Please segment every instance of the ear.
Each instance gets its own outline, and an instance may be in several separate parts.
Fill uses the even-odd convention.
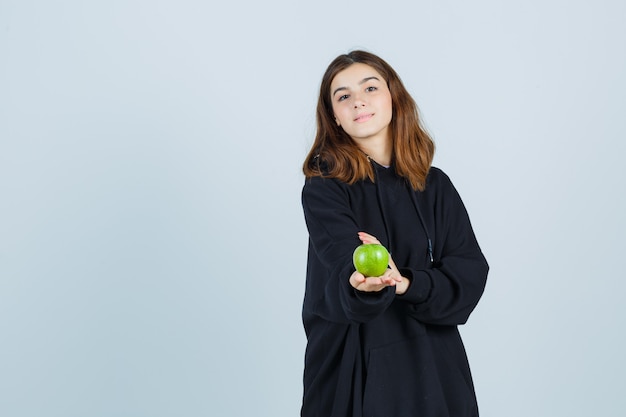
[[[336,116],[335,117],[335,121],[337,125],[337,126],[341,126],[340,122]]]

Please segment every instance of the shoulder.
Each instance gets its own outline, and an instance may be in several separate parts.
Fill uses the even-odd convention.
[[[452,186],[451,180],[447,174],[441,169],[437,167],[432,166],[429,171],[426,180],[426,192],[429,188],[432,189],[439,189]]]
[[[457,189],[448,174],[441,169],[436,167],[431,167],[426,180],[426,187],[423,193],[427,199],[443,204],[449,202],[459,201],[461,198]]]
[[[326,188],[341,188],[349,185],[335,178],[319,175],[314,176],[305,178],[303,188],[305,190],[309,189]]]
[[[315,176],[311,177],[305,178],[304,184],[302,188],[302,198],[311,197],[318,197],[336,195],[336,196],[347,195],[349,185],[335,178],[320,176]]]

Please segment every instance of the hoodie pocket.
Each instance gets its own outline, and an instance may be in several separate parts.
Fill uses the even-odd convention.
[[[472,390],[468,387],[465,379],[459,370],[446,365],[446,369],[436,366],[446,361],[437,360],[436,355],[440,355],[444,352],[433,352],[427,338],[418,338],[373,349],[370,352],[363,401],[363,417],[413,417],[418,415],[425,417],[470,416],[474,415],[470,410],[475,408],[475,399]]]

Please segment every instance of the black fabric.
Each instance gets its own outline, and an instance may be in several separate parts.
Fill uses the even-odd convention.
[[[449,178],[439,169],[431,167],[424,192],[415,192],[391,169],[376,165],[376,183],[366,180],[350,185],[337,180],[319,177],[307,179],[302,191],[302,201],[309,237],[308,263],[303,311],[303,321],[307,338],[304,379],[304,393],[301,415],[305,417],[453,417],[478,416],[477,404],[467,359],[457,326],[465,323],[482,295],[487,278],[488,266],[477,242],[464,206]],[[398,268],[412,282],[405,294],[397,297],[393,286],[376,293],[365,293],[354,289],[348,282],[353,271],[352,252],[361,243],[356,235],[360,230],[374,235],[389,249]],[[435,263],[430,262],[426,229],[432,241]],[[416,203],[425,224],[420,221]]]

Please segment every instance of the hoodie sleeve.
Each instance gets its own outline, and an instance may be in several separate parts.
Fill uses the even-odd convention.
[[[435,265],[430,269],[400,268],[402,274],[409,278],[411,283],[406,293],[398,298],[411,303],[411,314],[420,321],[431,324],[450,325],[464,324],[476,306],[484,290],[489,267],[476,239],[465,207],[457,191],[447,176],[441,171],[435,170],[436,177],[431,185],[437,188],[434,197],[434,223],[435,227],[434,246]]]
[[[385,311],[395,298],[394,288],[388,287],[379,292],[370,293],[356,290],[349,284],[349,278],[355,270],[352,261],[353,250],[360,244],[357,234],[360,229],[350,207],[348,193],[343,184],[336,180],[314,177],[307,180],[302,192],[302,202],[306,224],[309,232],[309,248],[305,304],[304,308],[308,313],[317,315],[329,321],[344,323],[365,323]]]

